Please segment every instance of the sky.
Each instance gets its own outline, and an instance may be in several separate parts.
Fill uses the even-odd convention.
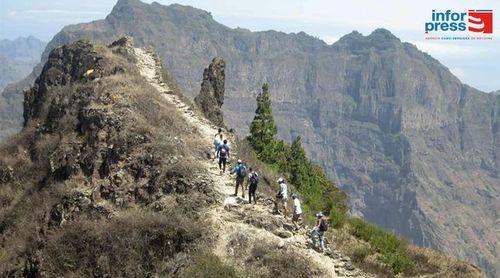
[[[233,28],[240,27],[256,31],[268,30],[272,29],[289,33],[296,33],[302,31],[331,43],[344,35],[356,30],[367,36],[376,28],[382,27],[389,30],[403,41],[410,42],[440,61],[465,83],[486,92],[500,89],[500,24],[496,20],[496,11],[500,12],[500,1],[476,0],[377,0],[351,0],[347,1],[327,0],[254,0],[250,1],[230,0],[155,0],[164,5],[175,3],[188,5],[209,11],[216,21]],[[14,39],[20,36],[32,35],[48,42],[65,25],[102,19],[110,12],[117,0],[0,0],[0,38]],[[424,29],[425,23],[430,20],[432,10],[465,12],[470,9],[484,9],[493,10],[494,15],[492,40],[468,41],[433,41],[425,39]],[[143,0],[148,3],[154,2]]]

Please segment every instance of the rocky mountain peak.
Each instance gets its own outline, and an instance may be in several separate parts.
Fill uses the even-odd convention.
[[[139,0],[118,0],[114,7],[115,8],[133,7],[142,6],[146,6],[148,5]]]
[[[333,46],[344,48],[348,50],[350,49],[354,51],[365,51],[373,48],[379,51],[384,51],[389,49],[393,49],[396,47],[401,46],[401,41],[388,30],[383,28],[379,28],[375,30],[369,35],[364,37],[359,31],[354,31],[340,38]]]
[[[215,57],[207,68],[204,69],[203,78],[199,95],[195,97],[195,102],[207,118],[217,125],[222,126],[224,125],[223,121],[222,106],[224,102],[224,94],[225,90],[224,86],[225,82],[225,61],[220,57]]]
[[[151,6],[138,0],[119,0],[113,8],[111,12],[107,17],[109,19],[114,17],[125,21],[130,20],[134,18],[143,16],[142,11],[150,10]]]
[[[44,118],[47,124],[54,123],[51,121],[58,121],[65,108],[66,96],[59,93],[54,96],[52,88],[57,87],[71,86],[74,82],[86,82],[125,71],[125,68],[111,64],[106,57],[98,53],[92,44],[88,41],[84,40],[80,40],[70,45],[66,45],[57,48],[51,51],[42,72],[35,82],[35,86],[25,94],[24,107],[24,112],[25,126],[35,118]],[[112,44],[111,47],[130,47],[130,38],[123,38]]]
[[[378,28],[374,30],[368,37],[372,39],[378,39],[395,40],[400,41],[399,38],[398,38],[388,30],[384,28]]]

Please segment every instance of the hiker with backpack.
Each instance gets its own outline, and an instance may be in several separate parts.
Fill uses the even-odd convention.
[[[249,171],[250,171],[248,180],[249,186],[249,202],[251,205],[252,197],[253,195],[254,203],[255,205],[256,203],[256,190],[258,185],[259,179],[259,177],[256,171],[254,171],[250,166]]]
[[[239,161],[238,159],[237,164],[231,173],[231,174],[236,173],[236,183],[235,192],[234,196],[237,196],[239,187],[241,184],[242,192],[242,198],[245,198],[245,193],[244,195],[245,189],[244,184],[245,178],[247,174],[247,170],[245,165],[244,165],[240,159]]]
[[[302,214],[301,203],[296,193],[292,193],[291,197],[293,201],[293,210],[292,223],[293,223],[296,230],[299,230],[300,228],[300,223],[302,219]]]
[[[228,140],[224,139],[222,144],[221,144],[218,146],[216,156],[217,156],[219,160],[218,165],[219,163],[220,175],[224,174],[226,169],[226,164],[230,157],[229,149],[230,151],[230,149],[228,145],[227,146],[227,141]]]
[[[277,181],[279,185],[279,189],[276,195],[275,206],[275,213],[280,213],[280,207],[283,207],[284,214],[284,218],[287,218],[287,203],[288,199],[287,190],[287,185],[282,177],[280,177]]]
[[[317,219],[316,224],[311,233],[311,238],[313,243],[313,247],[316,248],[317,244],[317,240],[319,239],[319,248],[320,252],[324,252],[325,248],[325,245],[324,234],[328,229],[328,223],[322,212],[320,212],[316,214]]]
[[[213,143],[214,145],[214,160],[217,156],[217,153],[219,145],[222,143],[223,143],[223,137],[222,130],[220,127],[217,134],[215,134]]]

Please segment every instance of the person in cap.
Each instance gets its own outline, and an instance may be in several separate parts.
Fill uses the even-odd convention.
[[[275,204],[275,211],[276,213],[280,213],[280,207],[283,207],[284,216],[286,219],[287,215],[287,203],[288,199],[287,190],[287,185],[285,182],[284,178],[280,177],[277,181],[278,185],[279,185],[279,189],[276,195]]]
[[[322,212],[320,212],[316,214],[317,221],[316,219],[316,224],[311,233],[311,238],[313,243],[313,247],[316,248],[317,244],[318,239],[319,241],[319,250],[320,252],[324,252],[325,248],[324,233],[328,230],[327,220],[324,216]]]
[[[237,164],[231,173],[231,174],[236,173],[236,183],[234,196],[237,196],[239,186],[241,186],[242,190],[242,198],[245,198],[245,188],[244,183],[247,172],[246,166],[244,165],[240,159],[238,159]]]

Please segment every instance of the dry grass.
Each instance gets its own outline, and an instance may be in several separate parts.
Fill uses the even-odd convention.
[[[187,250],[203,235],[204,230],[176,210],[159,213],[139,210],[133,210],[121,213],[119,217],[109,220],[102,219],[97,221],[82,220],[73,222],[60,229],[50,232],[47,238],[46,245],[41,256],[44,260],[42,271],[50,276],[104,276],[108,275],[116,277],[130,276],[143,277],[161,273],[172,273],[177,266],[174,262],[169,260],[177,254]]]
[[[255,276],[262,277],[311,277],[320,276],[321,274],[317,266],[314,265],[301,255],[290,249],[284,249],[277,247],[279,246],[263,242],[257,242],[251,252],[251,257],[246,261],[253,266],[247,268],[255,274],[259,273]]]
[[[478,278],[483,276],[478,268],[468,263],[455,259],[449,257],[428,248],[422,248],[415,246],[408,246],[408,254],[415,266],[404,274],[409,277],[428,274],[446,278],[459,277],[465,277]]]
[[[201,238],[207,238],[209,231],[202,225],[199,213],[205,207],[215,202],[215,194],[212,187],[204,181],[198,180],[203,171],[196,162],[205,155],[196,139],[196,131],[189,127],[176,109],[168,104],[138,73],[136,68],[129,63],[130,57],[122,56],[102,47],[95,47],[95,51],[103,58],[103,72],[113,73],[91,81],[77,80],[62,87],[48,89],[37,117],[31,119],[20,134],[9,139],[0,149],[0,275],[90,276],[150,276],[162,273],[174,273],[187,266],[189,252],[196,249]],[[54,211],[59,213],[54,221]]]

